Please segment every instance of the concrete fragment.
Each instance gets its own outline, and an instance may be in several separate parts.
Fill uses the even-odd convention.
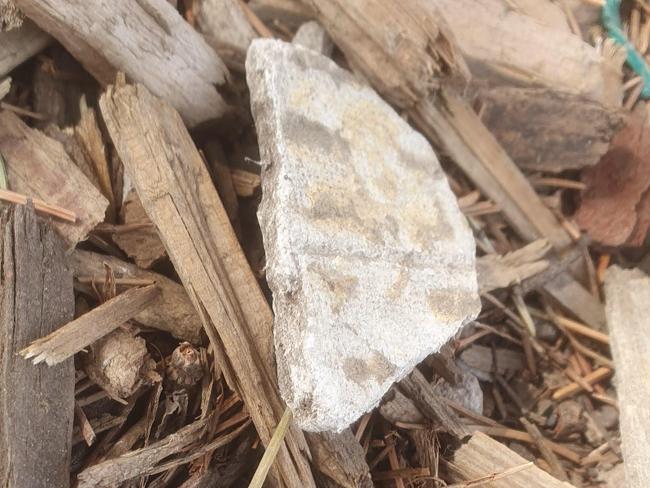
[[[464,324],[475,317],[480,307],[475,268],[475,242],[430,145],[369,87],[359,84],[353,76],[325,57],[304,48],[279,41],[255,39],[247,54],[246,72],[264,167],[262,178],[263,197],[258,216],[263,234],[267,260],[267,276],[274,298],[276,352],[280,390],[301,429],[312,430],[341,430],[363,413],[376,405],[392,383],[402,378],[427,355],[438,350]]]
[[[293,44],[300,45],[317,52],[327,57],[331,56],[334,47],[333,42],[329,35],[322,25],[315,21],[310,21],[301,25],[301,26],[296,33],[292,41]]]

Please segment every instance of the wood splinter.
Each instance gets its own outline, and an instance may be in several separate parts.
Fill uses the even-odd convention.
[[[45,361],[50,367],[63,361],[119,327],[152,303],[157,297],[159,292],[154,284],[145,287],[130,289],[85,314],[46,336],[33,342],[19,353],[27,359],[34,358],[32,363],[37,364]]]

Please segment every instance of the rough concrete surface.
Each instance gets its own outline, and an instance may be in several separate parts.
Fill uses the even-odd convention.
[[[352,75],[325,57],[304,48],[279,41],[263,39],[253,41],[247,55],[246,72],[264,167],[262,178],[263,198],[258,215],[264,238],[267,261],[267,278],[274,297],[276,355],[281,392],[301,428],[312,431],[342,429],[378,403],[392,383],[402,378],[427,355],[439,349],[464,324],[475,317],[480,308],[475,267],[475,242],[430,145],[369,87],[359,84]]]

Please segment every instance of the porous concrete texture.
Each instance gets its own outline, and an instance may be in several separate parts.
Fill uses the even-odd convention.
[[[280,390],[300,427],[310,431],[341,430],[377,404],[393,382],[400,379],[429,354],[436,351],[466,323],[475,317],[480,308],[475,267],[475,241],[430,145],[370,88],[357,82],[352,75],[327,58],[305,48],[275,40],[261,39],[252,42],[246,61],[247,79],[264,167],[262,177],[263,198],[258,215],[263,234],[267,260],[267,278],[273,294],[275,344]]]

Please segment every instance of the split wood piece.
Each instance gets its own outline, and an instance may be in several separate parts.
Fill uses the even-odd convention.
[[[56,122],[51,122],[42,130],[47,136],[61,143],[67,153],[75,164],[95,187],[100,188],[99,179],[95,171],[93,163],[81,143],[74,134],[74,129],[70,127],[60,129]],[[61,108],[61,110],[55,109],[58,114],[59,122],[62,124],[65,117],[65,109]],[[34,81],[35,98],[39,88],[38,79],[38,75],[34,75],[35,83]],[[50,101],[56,98],[60,98],[49,93],[44,99]],[[54,105],[59,105],[57,101]]]
[[[241,6],[237,0],[201,0],[191,4],[198,29],[204,36],[209,45],[216,51],[230,69],[244,73],[244,64],[248,47],[253,39],[258,37]]]
[[[528,464],[528,461],[497,441],[480,432],[475,432],[468,442],[460,447],[454,454],[452,460],[446,463],[452,480],[462,486],[474,480],[484,480],[486,485],[495,488],[572,488],[573,485],[555,478],[546,472],[533,465],[516,472],[504,473],[507,471]]]
[[[525,279],[538,274],[549,267],[549,261],[542,258],[550,251],[550,244],[544,239],[539,239],[517,250],[504,255],[489,254],[476,259],[479,288],[481,293],[488,292],[495,289],[507,287],[519,283]]]
[[[71,264],[75,277],[95,277],[99,283],[103,282],[105,274],[104,263],[110,267],[116,278],[118,285],[121,279],[131,279],[156,283],[159,293],[154,299],[150,306],[145,308],[133,317],[135,321],[145,326],[167,331],[175,337],[188,341],[195,345],[200,343],[202,326],[201,321],[183,287],[177,283],[162,275],[149,271],[143,270],[134,265],[113,257],[76,249],[71,256]],[[141,284],[136,281],[134,284]]]
[[[48,225],[38,219],[31,207],[17,206],[4,211],[0,217],[2,273],[0,294],[0,410],[0,486],[45,488],[46,487],[68,487],[74,412],[74,390],[75,380],[74,365],[71,359],[51,368],[44,365],[35,366],[18,355],[18,351],[40,336],[51,332],[74,317],[74,297],[71,273],[65,263],[64,245]]]
[[[79,431],[84,440],[88,446],[92,446],[96,439],[96,434],[82,407],[75,401],[75,407],[74,409]]]
[[[111,179],[109,163],[108,162],[102,133],[99,127],[97,116],[94,109],[87,106],[86,99],[82,95],[80,106],[80,117],[79,122],[74,129],[74,133],[81,146],[84,148],[90,162],[91,162],[93,171],[97,178],[100,190],[109,202],[109,207],[107,213],[107,221],[114,221],[116,205]]]
[[[353,2],[340,2],[336,0],[304,0],[316,13],[321,24],[326,28],[336,45],[342,50],[353,69],[361,72],[378,92],[391,103],[401,108],[409,108],[440,87],[441,83],[460,82],[462,87],[470,78],[469,70],[453,35],[434,2],[426,0],[405,0],[398,3],[387,0],[360,0]],[[397,44],[394,39],[395,29],[408,34]],[[384,21],[391,18],[390,24]]]
[[[167,0],[138,0],[134,2],[106,2],[99,0],[16,0],[16,4],[28,17],[58,40],[103,86],[113,82],[118,71],[123,71],[130,79],[144,84],[155,94],[169,101],[181,114],[186,123],[190,126],[221,117],[227,110],[226,104],[215,88],[224,84],[229,76],[226,66],[200,35],[180,15]]]
[[[624,463],[627,482],[626,486],[630,488],[640,488],[650,486],[650,465],[648,461],[648,440],[650,436],[650,405],[647,400],[650,395],[650,364],[648,360],[648,351],[650,347],[650,335],[648,331],[650,324],[650,278],[639,269],[625,270],[615,266],[609,268],[605,276],[605,288],[607,319],[612,353],[616,369],[615,383],[620,407],[620,425]]]
[[[189,457],[173,460],[158,464],[167,457],[186,451],[206,433],[207,424],[211,417],[209,416],[185,427],[161,440],[140,449],[129,452],[117,458],[108,460],[87,468],[78,475],[79,487],[97,488],[113,486],[138,476],[149,475],[165,471],[174,466],[188,462],[228,444],[243,432],[248,427],[249,421],[243,424],[232,432],[219,437],[193,450]]]
[[[481,432],[492,437],[497,437],[531,444],[535,443],[534,439],[526,432],[499,426],[484,426],[486,425],[474,426],[468,425],[468,429],[474,433],[477,432]],[[572,462],[577,465],[581,465],[582,456],[562,444],[559,444],[548,440],[548,444],[555,453]]]
[[[267,445],[284,411],[278,392],[273,357],[272,314],[243,254],[202,159],[176,111],[165,102],[155,97],[142,85],[126,86],[108,87],[99,103],[113,142],[151,220],[157,227],[164,245],[200,316],[207,334],[217,353],[218,361],[230,387],[240,395],[246,404],[262,442]],[[282,486],[315,486],[308,462],[308,448],[302,433],[293,427],[288,432],[276,459],[274,480]]]
[[[34,358],[33,363],[38,364],[44,361],[50,366],[58,364],[116,329],[152,303],[159,293],[155,285],[150,285],[142,288],[132,288],[102,304],[48,335],[34,341],[27,347],[20,351],[21,355],[27,359]]]
[[[5,32],[0,32],[0,77],[4,76],[14,68],[30,58],[45,48],[53,40],[50,36],[35,25],[31,21],[26,21],[20,28]]]
[[[519,167],[533,171],[561,172],[570,169],[579,169],[597,164],[609,148],[610,141],[623,126],[626,114],[618,107],[612,108],[576,95],[559,92],[547,88],[512,86],[481,87],[476,89],[476,94],[482,103],[481,118],[512,159]],[[552,50],[546,52],[556,54]],[[475,81],[476,86],[481,82]]]
[[[95,225],[103,220],[108,201],[72,161],[60,143],[48,137],[38,130],[29,127],[13,113],[2,111],[0,115],[0,150],[5,160],[9,186],[12,190],[23,194],[31,198],[39,198],[48,203],[62,207],[76,213],[76,223],[54,222],[53,226],[64,239],[70,249],[83,239]]]

